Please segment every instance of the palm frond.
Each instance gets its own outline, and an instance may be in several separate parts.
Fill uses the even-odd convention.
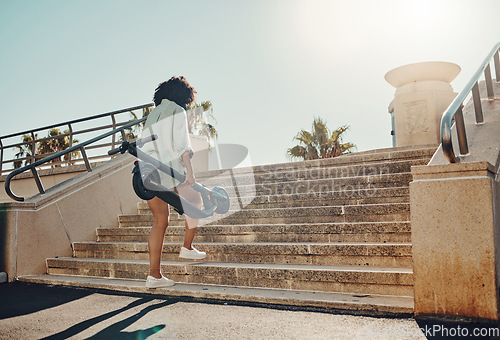
[[[305,160],[336,157],[344,153],[350,152],[356,146],[351,143],[342,143],[342,134],[349,129],[349,125],[345,125],[332,132],[328,128],[325,120],[320,117],[316,117],[313,121],[311,132],[304,130],[300,130],[293,140],[298,141],[299,144],[287,150],[287,153],[290,158],[299,158]]]
[[[341,147],[342,153],[351,153],[353,148],[354,150],[356,147],[356,145],[351,143],[344,143],[340,145],[342,146]]]
[[[313,135],[308,131],[302,129],[294,139],[303,143],[307,145],[313,143],[314,139]]]
[[[304,158],[306,153],[306,149],[302,146],[296,145],[298,146],[294,146],[294,147],[287,150],[287,154],[292,158]]]
[[[350,126],[349,125],[345,125],[338,128],[338,129],[332,132],[331,137],[332,140],[337,140],[342,139],[342,136],[340,136],[350,128]]]

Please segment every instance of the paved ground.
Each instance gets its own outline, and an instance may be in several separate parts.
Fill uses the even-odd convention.
[[[363,339],[438,339],[447,326],[448,333],[464,334],[464,329],[471,333],[473,328],[457,324],[451,325],[443,325],[409,319],[395,319],[321,313],[312,311],[296,311],[279,309],[233,305],[215,301],[211,303],[187,298],[168,298],[160,296],[129,294],[116,294],[112,292],[21,283],[0,284],[0,339],[147,339]],[[437,326],[441,327],[441,333],[425,333]]]

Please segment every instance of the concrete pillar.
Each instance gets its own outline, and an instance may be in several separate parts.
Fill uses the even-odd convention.
[[[438,315],[455,316],[493,320],[499,320],[498,272],[498,254],[500,242],[500,205],[499,185],[495,178],[495,172],[492,166],[485,162],[412,167],[413,181],[410,186],[415,311],[415,315]]]
[[[388,72],[385,76],[386,81],[396,88],[394,98],[389,107],[389,112],[393,114],[394,122],[395,146],[421,145],[428,144],[440,144],[440,121],[443,113],[457,94],[453,92],[450,82],[459,74],[461,68],[456,64],[444,62],[423,62],[399,67]]]
[[[209,147],[210,146],[207,138],[205,137],[191,134],[189,135],[191,144],[194,154],[192,160],[192,165],[195,173],[199,173],[208,171]]]

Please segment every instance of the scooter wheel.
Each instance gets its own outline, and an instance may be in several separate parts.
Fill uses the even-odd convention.
[[[132,180],[133,188],[135,192],[138,197],[144,200],[150,200],[156,196],[156,191],[148,190],[144,185],[144,180],[150,178],[155,182],[159,183],[160,179],[158,171],[152,166],[148,164],[143,164],[138,171],[134,171],[133,179]]]
[[[215,212],[219,214],[224,214],[228,212],[230,207],[230,200],[228,195],[225,189],[221,187],[213,187],[212,191],[219,194],[225,198],[220,198],[216,196],[214,196],[215,201],[217,205]]]

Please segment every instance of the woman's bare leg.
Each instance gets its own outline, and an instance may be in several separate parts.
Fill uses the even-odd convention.
[[[191,228],[189,228],[189,225],[198,225],[198,220],[195,220],[190,218],[186,216],[185,229],[185,233],[184,242],[183,246],[188,249],[192,251],[192,243],[194,239],[197,229],[197,227]],[[187,219],[191,219],[190,223]]]
[[[153,226],[149,235],[148,244],[150,264],[150,275],[156,278],[161,278],[161,258],[165,233],[169,222],[169,205],[157,197],[147,201],[150,209],[152,211],[154,219]]]
[[[198,219],[194,219],[186,215],[185,216],[185,233],[184,242],[183,246],[188,249],[192,251],[192,243],[195,236],[199,221]],[[202,201],[200,193],[196,191],[190,187],[182,187],[178,188],[178,192],[180,196],[181,196],[200,209],[202,208]]]

